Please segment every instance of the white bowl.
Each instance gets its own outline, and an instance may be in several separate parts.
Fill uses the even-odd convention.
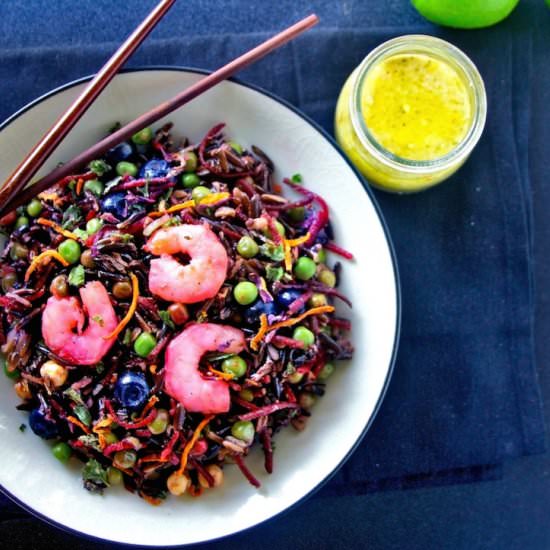
[[[26,413],[15,410],[18,400],[7,377],[0,377],[0,485],[4,492],[32,513],[53,524],[80,534],[116,542],[154,546],[180,545],[211,540],[246,529],[272,517],[303,499],[333,474],[349,456],[367,430],[381,402],[390,377],[397,346],[399,326],[399,287],[394,256],[385,224],[369,189],[325,132],[290,105],[258,88],[227,80],[168,117],[175,125],[176,132],[197,141],[215,124],[225,120],[227,134],[244,145],[259,145],[275,162],[277,179],[300,172],[306,184],[328,200],[337,243],[354,253],[355,261],[343,261],[342,291],[352,298],[354,309],[341,311],[353,321],[354,359],[340,366],[329,382],[327,394],[316,405],[306,431],[299,433],[290,428],[276,436],[275,469],[271,476],[264,472],[261,451],[254,452],[246,462],[263,484],[259,491],[248,484],[236,467],[227,466],[225,485],[198,498],[170,498],[157,508],[122,489],[108,489],[102,497],[83,490],[78,463],[63,467],[51,454],[50,445],[27,430],[23,433],[17,428],[28,420]],[[128,71],[117,76],[60,146],[44,168],[42,174],[99,140],[115,121],[127,122],[200,79],[200,71],[173,69]],[[21,110],[2,125],[0,133],[0,181],[4,181],[23,156],[85,86],[85,79],[60,87]]]

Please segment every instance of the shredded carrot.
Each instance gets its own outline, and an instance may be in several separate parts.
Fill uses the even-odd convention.
[[[251,342],[250,347],[255,351],[257,351],[259,343],[266,333],[271,332],[280,328],[292,326],[300,322],[305,318],[314,315],[333,312],[336,309],[332,306],[327,305],[312,308],[297,317],[292,318],[270,325],[267,324],[267,317],[264,313],[260,317],[260,328],[258,332]]]
[[[303,244],[309,240],[310,235],[309,231],[304,236],[294,239],[283,239],[283,244],[285,267],[286,271],[290,271],[292,267],[292,263],[291,248]]]
[[[213,204],[222,200],[226,199],[230,197],[230,193],[226,192],[221,192],[217,193],[213,193],[208,195],[202,199],[200,200],[200,204],[203,205],[208,205]]]
[[[80,177],[77,181],[76,186],[76,194],[79,195],[81,194],[84,182],[85,181],[81,178]]]
[[[180,467],[178,470],[178,475],[183,475],[186,468],[189,454],[191,450],[200,436],[201,432],[206,426],[214,417],[214,415],[207,415],[199,424],[195,430],[191,438],[185,446],[181,456],[181,460]]]
[[[158,367],[156,364],[153,364],[149,366],[149,370],[151,373],[151,374],[155,375],[157,371]]]
[[[138,418],[135,419],[135,422],[138,422],[144,419],[149,411],[150,411],[159,400],[158,396],[153,395],[145,406],[141,414]]]
[[[132,318],[136,310],[139,296],[139,283],[137,277],[132,273],[129,274],[132,284],[132,292],[133,290],[132,300],[128,311],[125,316],[111,334],[102,338],[108,340],[117,337],[122,331]]]
[[[76,234],[73,233],[64,229],[60,226],[51,220],[40,217],[36,220],[38,224],[50,227],[59,233],[68,238],[75,240],[79,240]]]
[[[73,416],[69,416],[68,415],[67,420],[73,424],[81,428],[86,434],[90,434],[90,430],[79,420]]]
[[[190,200],[179,204],[177,204],[165,210],[159,211],[155,211],[148,214],[149,217],[154,218],[162,216],[171,213],[179,211],[184,209],[193,207],[195,204],[195,200]]]
[[[280,184],[276,183],[275,182],[272,186],[274,192],[279,193],[279,194],[282,193],[282,186]]]
[[[217,377],[217,378],[225,380],[231,380],[235,377],[232,374],[223,372],[215,369],[211,367],[208,367],[208,371]]]
[[[100,431],[97,435],[100,448],[103,452],[103,449],[107,446],[107,442],[105,437],[102,431]]]
[[[43,252],[34,258],[33,259],[26,272],[24,278],[25,282],[28,282],[32,273],[36,270],[43,260],[48,257],[52,257],[59,261],[65,267],[70,264],[56,251],[51,249]]]
[[[139,459],[139,463],[145,463],[158,462],[162,463],[167,462],[170,460],[167,458],[163,458],[157,453],[153,453],[153,454],[145,456]]]
[[[110,427],[113,422],[113,421],[110,417],[106,417],[99,421],[93,426],[92,431],[95,433],[99,433],[102,431],[106,430]]]
[[[257,351],[259,343],[266,333],[268,329],[267,316],[266,314],[260,314],[260,328],[258,332],[251,342],[250,347],[255,351]]]

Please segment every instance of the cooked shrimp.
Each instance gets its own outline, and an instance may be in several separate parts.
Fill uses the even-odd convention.
[[[85,315],[79,301],[74,297],[66,297],[60,298],[53,296],[48,299],[42,318],[42,334],[46,344],[51,350],[64,360],[77,365],[92,365],[98,363],[109,350],[117,338],[105,339],[116,327],[118,320],[107,292],[102,283],[95,281],[87,284],[79,290],[85,312],[88,316],[88,326],[83,330],[85,319]]]
[[[185,224],[159,230],[147,242],[145,249],[153,254],[162,256],[151,261],[149,276],[149,288],[151,292],[165,300],[187,304],[198,302],[214,297],[221,287],[226,277],[228,262],[228,258],[225,248],[207,224],[201,225],[189,225]],[[172,255],[183,252],[191,257],[188,265],[181,265]]]
[[[208,351],[217,351],[227,353],[236,354],[243,350],[245,345],[244,333],[240,330],[230,326],[208,323],[190,325],[171,341],[167,348],[165,358],[165,391],[183,405],[188,412],[201,412],[205,414],[227,412],[230,407],[230,393],[228,383],[222,380],[209,380],[202,377],[198,369],[201,357]]]

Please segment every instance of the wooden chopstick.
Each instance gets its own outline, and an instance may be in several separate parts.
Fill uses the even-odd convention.
[[[149,34],[176,0],[161,0],[157,5],[119,48],[100,70],[81,94],[47,132],[28,154],[10,176],[0,190],[0,204],[3,212],[13,197],[19,193],[36,173],[63,139],[88,109],[126,61]]]
[[[26,203],[35,196],[91,161],[100,157],[107,151],[119,143],[129,138],[138,131],[152,124],[230,76],[285,44],[317,23],[319,18],[313,14],[305,18],[203,78],[171,99],[159,105],[118,130],[56,169],[16,196],[0,210],[0,215],[4,215],[19,206]]]

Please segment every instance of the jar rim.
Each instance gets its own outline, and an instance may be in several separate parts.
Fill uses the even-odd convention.
[[[412,173],[427,173],[436,172],[453,165],[466,158],[480,139],[486,122],[487,103],[485,87],[481,76],[477,68],[470,58],[458,48],[444,40],[428,35],[416,34],[418,35],[406,35],[386,41],[370,52],[358,66],[349,100],[351,121],[356,134],[365,149],[379,161],[391,168]],[[385,58],[404,53],[420,53],[449,62],[467,78],[466,83],[473,93],[473,114],[469,129],[458,145],[445,155],[431,160],[412,160],[396,155],[381,145],[370,132],[361,113],[361,99],[364,82],[369,71]]]

